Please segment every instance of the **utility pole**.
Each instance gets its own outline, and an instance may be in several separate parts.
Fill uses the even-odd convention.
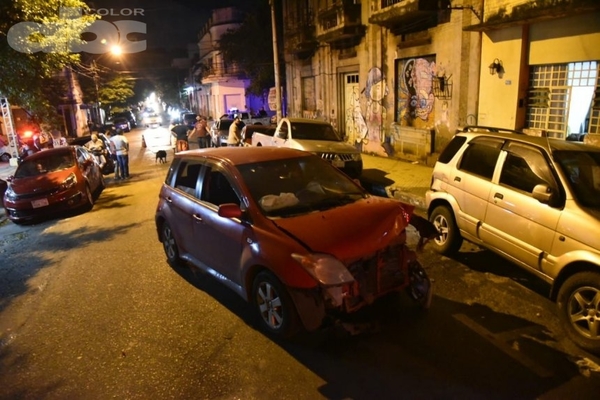
[[[279,68],[278,45],[277,38],[276,17],[274,0],[269,0],[271,9],[272,34],[273,38],[273,47],[274,69],[275,86],[276,100],[276,112],[277,124],[282,118],[282,101]]]

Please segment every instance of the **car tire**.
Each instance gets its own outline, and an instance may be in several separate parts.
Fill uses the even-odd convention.
[[[88,210],[86,211],[90,211],[93,208],[94,204],[94,196],[90,188],[89,184],[86,183],[85,194],[85,195],[87,201],[85,207]]]
[[[462,244],[463,239],[461,236],[453,214],[450,208],[446,206],[437,206],[432,212],[429,219],[440,233],[438,237],[431,241],[435,250],[439,253],[445,255],[450,255],[458,252]]]
[[[600,273],[592,272],[587,271],[574,274],[564,282],[559,291],[557,299],[560,320],[567,335],[576,345],[588,351],[600,355]]]
[[[8,153],[2,153],[4,154],[0,155],[0,160],[3,162],[9,162],[11,157],[12,156]]]
[[[298,331],[298,316],[294,305],[287,291],[281,282],[271,273],[267,271],[263,271],[258,273],[253,282],[252,296],[253,304],[255,308],[259,324],[264,331],[270,334],[286,338],[294,336]]]
[[[174,267],[182,265],[178,247],[173,231],[168,223],[164,222],[161,228],[161,239],[167,260],[170,265]]]

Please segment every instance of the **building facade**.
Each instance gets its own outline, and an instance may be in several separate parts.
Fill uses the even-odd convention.
[[[229,30],[237,28],[243,20],[244,15],[237,9],[232,7],[213,10],[212,15],[199,34],[199,61],[192,67],[192,79],[193,83],[190,87],[191,103],[197,105],[196,113],[216,119],[234,109],[242,111],[258,111],[264,104],[264,99],[245,94],[250,82],[245,76],[244,72],[235,64],[230,65],[225,62],[218,48],[218,42],[221,36]]]
[[[431,163],[437,153],[458,129],[466,125],[491,125],[564,137],[576,131],[595,132],[599,121],[592,97],[598,90],[598,62],[600,58],[600,3],[595,0],[464,0],[460,2],[447,0],[283,0],[284,44],[286,71],[286,94],[288,115],[328,120],[363,152],[385,156],[394,156]]]

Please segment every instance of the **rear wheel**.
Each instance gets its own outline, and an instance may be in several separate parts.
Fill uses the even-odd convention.
[[[89,184],[86,183],[85,193],[84,194],[86,198],[86,205],[84,206],[87,211],[89,211],[93,208],[94,204],[94,197],[89,185]]]
[[[434,209],[429,218],[440,234],[438,237],[433,240],[434,248],[439,254],[450,255],[457,252],[461,247],[463,239],[456,224],[454,216],[451,210],[446,206],[439,206]]]
[[[161,234],[161,238],[164,250],[167,257],[168,263],[172,266],[178,266],[181,264],[181,260],[179,254],[178,246],[175,238],[174,233],[169,224],[166,222],[162,224]]]
[[[582,272],[574,275],[567,279],[559,290],[557,301],[560,319],[567,334],[572,341],[580,347],[596,354],[600,354],[600,274],[593,272]]]
[[[260,326],[268,333],[288,338],[294,335],[298,330],[298,316],[294,305],[287,291],[281,282],[271,273],[267,271],[263,271],[258,274],[254,280],[252,293],[253,297],[253,303],[257,313]]]
[[[4,153],[0,155],[0,160],[3,162],[9,162],[11,157],[11,155],[7,153]]]

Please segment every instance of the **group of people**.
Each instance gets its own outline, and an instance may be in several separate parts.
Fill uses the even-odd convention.
[[[178,152],[188,150],[190,141],[196,140],[200,149],[211,147],[211,137],[206,117],[197,116],[195,126],[190,129],[188,125],[181,123],[174,126],[171,130],[176,139],[176,143],[175,152]],[[229,129],[229,133],[227,142],[228,146],[240,146],[242,142],[242,129],[244,124],[239,116],[236,116]]]
[[[170,131],[176,136],[176,152],[184,151],[189,149],[189,142],[197,139],[198,147],[201,148],[209,148],[211,140],[207,119],[205,117],[197,116],[193,129],[184,123],[177,124]]]
[[[91,140],[84,146],[97,158],[101,170],[107,162],[106,157],[107,155],[113,158],[115,166],[115,180],[124,180],[130,178],[129,169],[129,159],[128,155],[129,151],[129,144],[128,140],[121,129],[114,131],[112,129],[108,129],[105,133],[105,135],[108,139],[110,144],[110,152],[106,149],[103,141],[94,132],[91,136]]]

